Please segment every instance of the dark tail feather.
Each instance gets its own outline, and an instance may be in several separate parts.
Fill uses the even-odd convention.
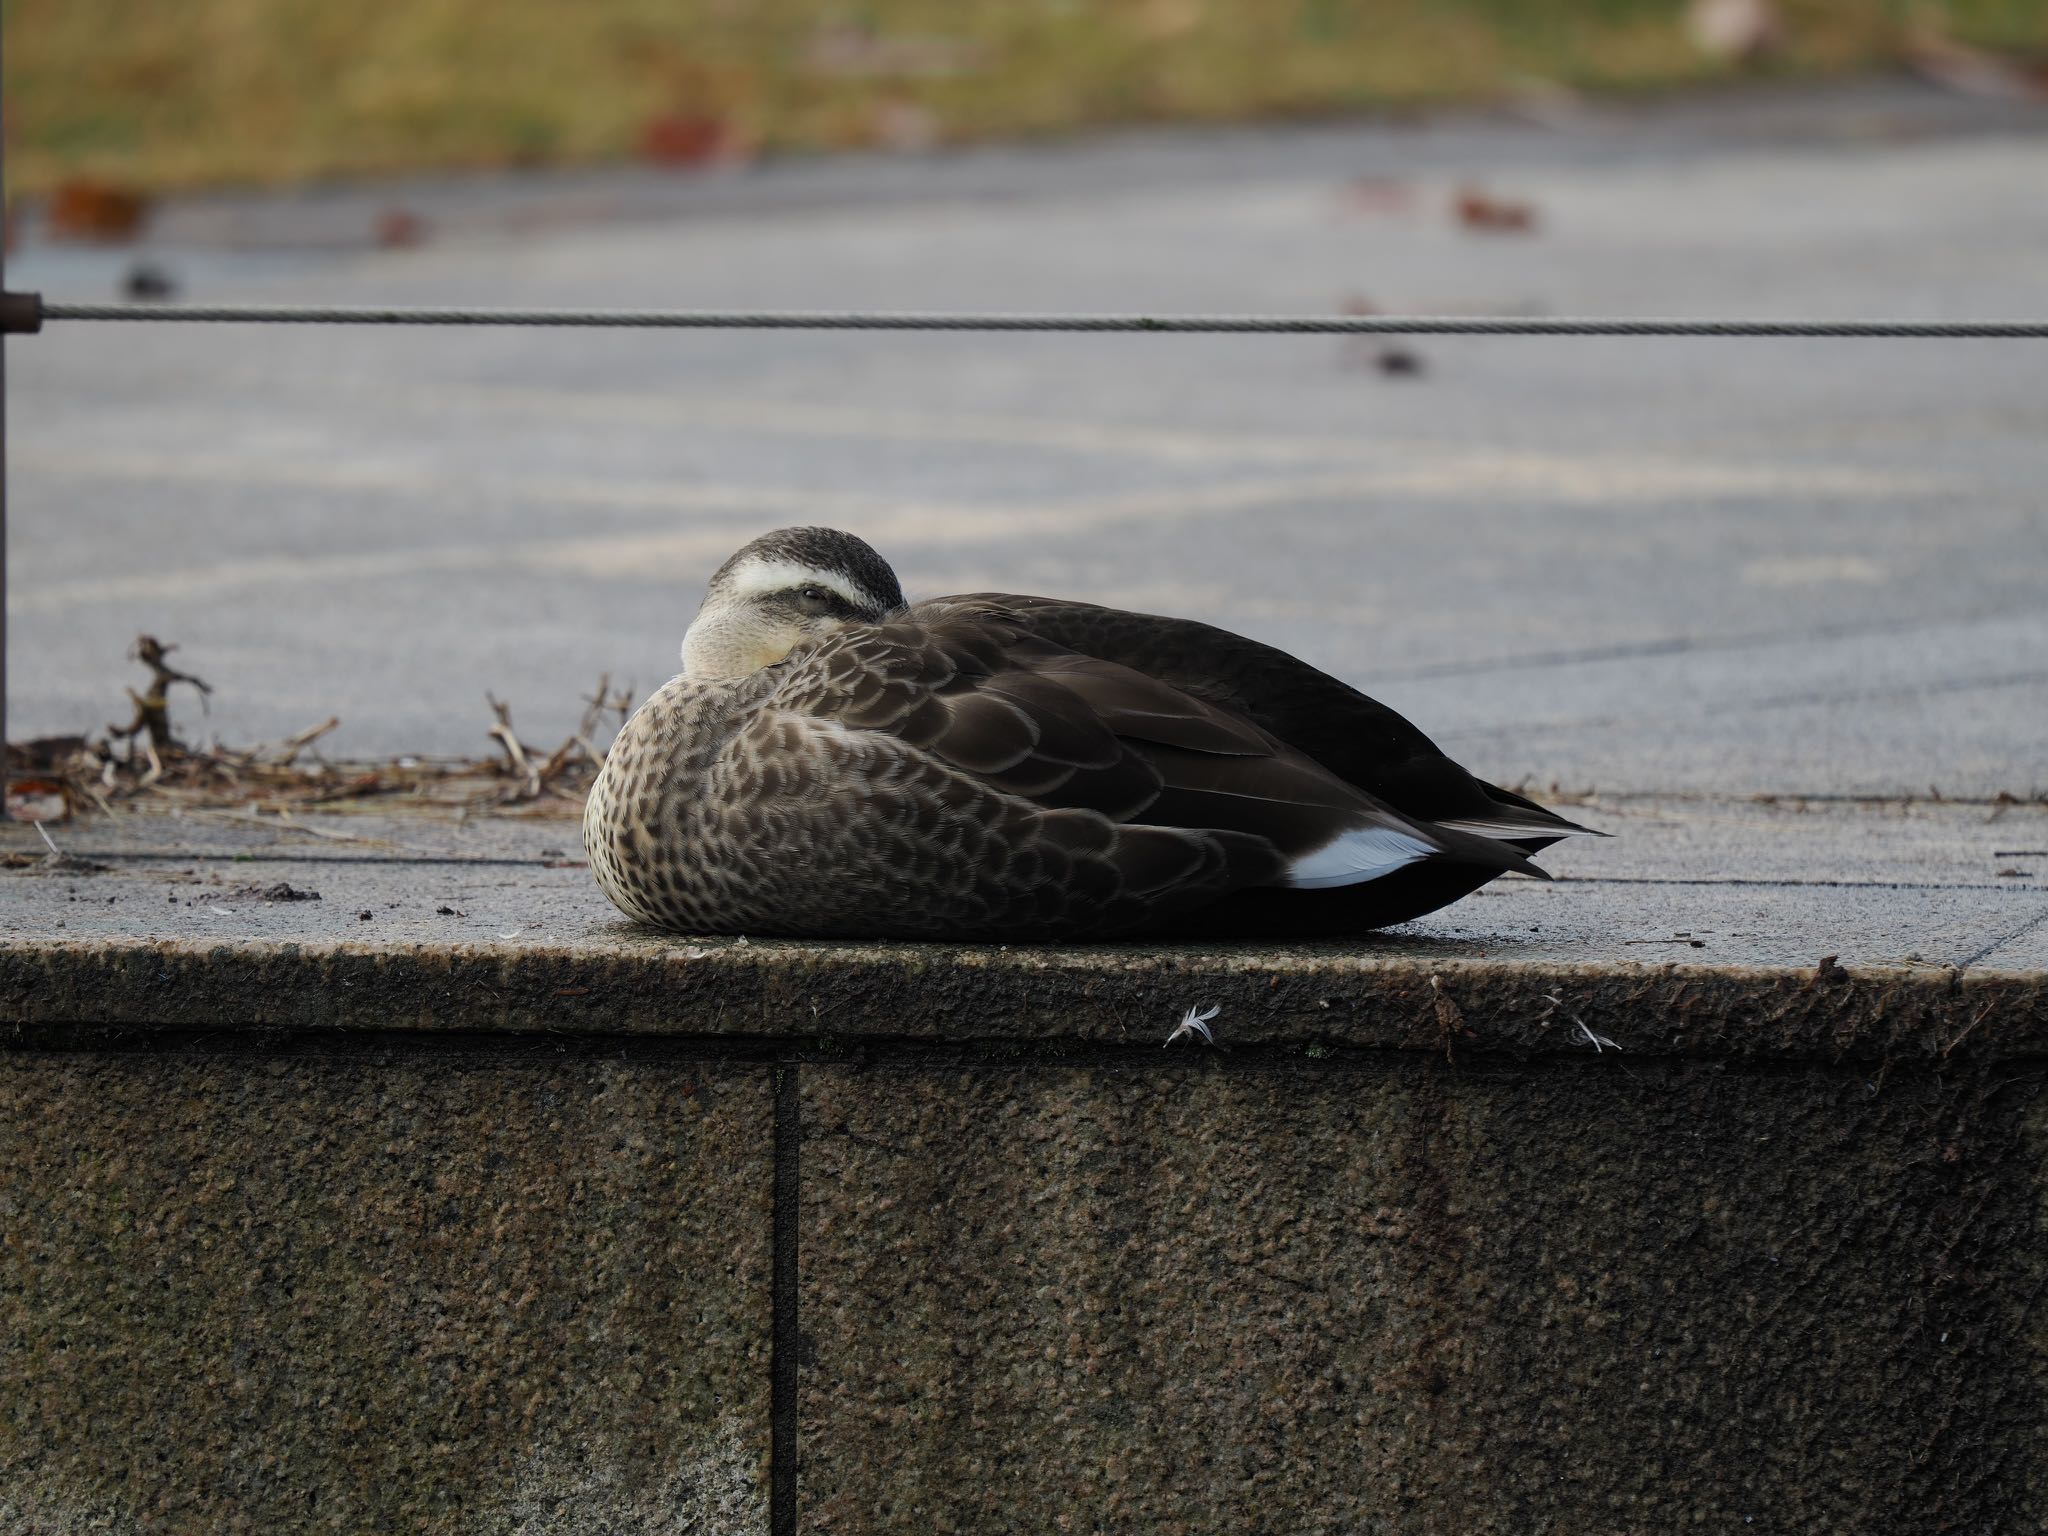
[[[1514,873],[1545,881],[1554,878],[1530,860],[1527,850],[1515,843],[1449,827],[1431,825],[1427,830],[1444,846],[1449,857],[1462,864],[1492,870],[1500,874]]]

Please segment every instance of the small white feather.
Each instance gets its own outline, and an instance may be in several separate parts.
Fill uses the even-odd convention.
[[[1589,829],[1562,826],[1535,818],[1519,819],[1509,813],[1498,818],[1480,817],[1447,819],[1434,823],[1445,828],[1497,839],[1513,839],[1531,837],[1557,838],[1580,835],[1594,835]]]
[[[1391,827],[1371,826],[1349,830],[1313,852],[1297,860],[1288,868],[1289,884],[1295,888],[1312,889],[1346,886],[1382,877],[1439,851],[1423,839]]]

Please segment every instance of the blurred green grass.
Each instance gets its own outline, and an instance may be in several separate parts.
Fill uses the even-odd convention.
[[[1101,125],[1338,113],[1500,97],[1537,81],[1597,91],[1640,91],[1728,78],[1742,67],[1706,56],[1684,34],[1682,0],[873,0],[356,0],[6,0],[5,74],[10,184],[32,194],[78,174],[147,188],[273,182],[418,169],[616,160],[646,154],[651,132],[675,158],[1047,135]],[[1964,43],[2037,55],[2048,50],[2048,0],[1781,0],[1787,42],[1762,69],[1774,75],[1819,76],[1895,66],[1927,27]]]

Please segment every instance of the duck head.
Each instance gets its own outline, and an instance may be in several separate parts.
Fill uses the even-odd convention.
[[[782,661],[796,648],[848,625],[877,623],[905,605],[898,581],[888,564],[865,541],[831,528],[799,527],[779,530],[756,539],[729,558],[712,577],[703,604],[685,636],[681,652],[686,675],[696,681],[737,678]]]

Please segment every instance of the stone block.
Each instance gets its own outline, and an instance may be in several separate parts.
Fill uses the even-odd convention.
[[[2044,1270],[2037,1203],[2044,1138],[2037,1065],[1955,1077],[1814,1064],[1756,1069],[1615,1057],[1488,1069],[1402,1055],[1337,1063],[1245,1052],[1182,1062],[804,1068],[801,1242],[801,1484],[806,1531],[1472,1533],[2037,1528],[2042,1411],[2038,1321]]]
[[[766,1530],[772,1092],[765,1069],[681,1061],[626,1063],[532,1048],[516,1053],[190,1054],[22,1052],[0,1056],[0,1530],[178,1533],[281,1532],[761,1533]]]

